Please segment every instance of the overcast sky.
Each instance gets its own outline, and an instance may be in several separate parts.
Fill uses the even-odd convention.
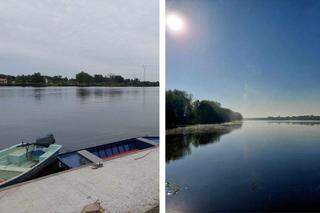
[[[47,75],[61,75],[71,77],[82,70],[92,74],[96,73],[105,74],[114,73],[129,78],[137,77],[142,79],[143,73],[143,65],[147,65],[146,80],[158,80],[158,76],[159,14],[158,0],[78,0],[74,1],[68,0],[1,0],[0,5],[0,73],[15,75],[20,74],[30,74],[37,72]]]

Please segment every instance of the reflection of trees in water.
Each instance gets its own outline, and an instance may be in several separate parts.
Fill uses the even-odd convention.
[[[76,90],[76,96],[82,101],[92,98],[102,99],[103,98],[121,98],[126,95],[135,98],[139,98],[137,97],[142,96],[141,99],[144,103],[146,102],[146,98],[150,92],[154,92],[148,88],[143,87],[139,88],[109,87],[77,87]]]
[[[123,89],[117,88],[87,88],[81,87],[76,89],[76,94],[79,99],[84,100],[90,97],[100,98],[107,97],[112,97],[110,98],[117,97],[121,97],[124,93]]]
[[[40,102],[43,98],[50,95],[51,96],[55,96],[57,97],[62,96],[62,89],[58,88],[49,88],[41,87],[37,88],[37,87],[30,90],[32,93],[32,94],[35,99],[36,100]],[[24,89],[23,91],[25,91]]]
[[[123,95],[124,94],[124,90],[123,89],[111,88],[107,88],[109,89],[105,89],[103,90],[103,94],[104,96],[113,97],[119,97]]]
[[[175,160],[179,159],[186,155],[190,155],[191,153],[191,146],[197,147],[200,146],[217,142],[220,140],[221,133],[200,133],[202,134],[198,134],[176,135],[172,135],[166,136],[166,161]]]
[[[92,90],[87,88],[77,88],[76,91],[76,96],[82,100],[84,100],[91,96]]]
[[[241,128],[242,124],[238,124],[238,125],[229,126],[225,128],[209,132],[186,134],[168,135],[166,137],[166,162],[177,160],[187,155],[191,155],[191,147],[197,147],[215,143],[219,142],[221,136],[229,133],[235,129]]]
[[[104,91],[102,89],[98,88],[99,89],[94,89],[94,96],[99,98],[104,96]]]
[[[121,97],[126,94],[128,94],[134,97],[143,94],[143,99],[150,91],[146,88],[131,88],[109,87],[103,87],[99,88],[95,87],[76,87],[76,96],[80,99],[84,100],[90,97],[100,98],[107,97],[112,98],[117,97]],[[33,96],[35,100],[40,101],[48,95],[53,96],[61,96],[69,91],[69,87],[60,87],[56,88],[52,87],[34,87],[29,89],[22,88],[15,89],[17,88],[11,89],[3,88],[0,93],[0,97],[11,97],[19,95],[26,96]]]
[[[46,89],[43,88],[34,88],[33,91],[34,97],[37,101],[41,101],[41,100],[44,96],[44,95],[43,91]]]

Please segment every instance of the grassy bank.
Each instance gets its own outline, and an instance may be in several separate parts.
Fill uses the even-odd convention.
[[[200,134],[205,133],[218,132],[225,133],[229,132],[234,129],[240,128],[242,125],[242,121],[232,121],[234,122],[229,122],[218,124],[201,124],[189,125],[181,127],[178,127],[166,130],[166,135],[170,135],[187,134]]]

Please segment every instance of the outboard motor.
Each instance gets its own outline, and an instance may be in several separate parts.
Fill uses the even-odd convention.
[[[53,134],[48,134],[48,135],[36,139],[36,143],[34,143],[38,146],[49,147],[50,145],[55,143],[55,139]]]

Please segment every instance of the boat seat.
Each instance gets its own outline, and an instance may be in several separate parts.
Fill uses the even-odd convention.
[[[55,144],[51,144],[48,148],[44,149],[44,151],[45,153],[39,156],[39,161],[41,161],[47,159],[49,157],[55,152],[59,149],[60,151],[61,145]]]
[[[48,151],[43,154],[41,156],[40,154],[39,161],[41,161],[49,157],[52,153],[53,152]]]
[[[26,163],[21,164],[21,167],[30,168],[31,168],[39,162],[35,160],[29,161],[31,160],[24,162]]]
[[[90,161],[94,163],[102,162],[103,160],[95,155],[91,153],[86,150],[81,150],[77,152],[79,154]]]
[[[7,171],[20,172],[24,172],[30,168],[25,168],[13,166],[7,165],[8,166],[0,165],[0,170],[3,171]]]
[[[17,149],[17,150],[13,152],[8,155],[8,161],[10,164],[14,164],[19,165],[26,159],[26,153],[25,149]]]
[[[141,138],[136,138],[137,140],[150,144],[154,146],[158,146],[159,144],[156,143],[149,139],[140,137]]]

